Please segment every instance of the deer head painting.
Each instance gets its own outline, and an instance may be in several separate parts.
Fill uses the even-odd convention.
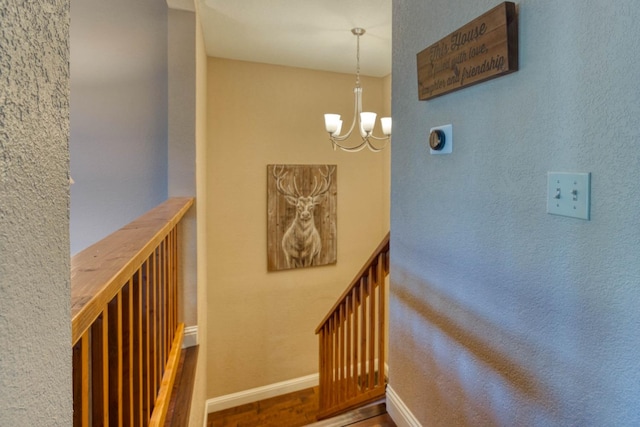
[[[337,190],[336,177],[336,165],[268,165],[267,170],[268,196],[267,218],[268,222],[267,233],[268,270],[273,271],[331,264],[335,263],[337,250],[336,233]]]

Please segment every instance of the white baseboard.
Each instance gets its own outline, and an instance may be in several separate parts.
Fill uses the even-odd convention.
[[[389,414],[398,427],[422,427],[422,426],[401,399],[395,392],[391,386],[387,384],[386,393],[386,407]]]
[[[186,348],[198,345],[198,326],[197,325],[193,326],[189,326],[184,328],[184,332],[182,348]]]
[[[319,382],[319,374],[313,374],[308,376],[298,378],[265,386],[210,399],[206,401],[207,413],[211,413],[245,404],[250,403],[284,394],[302,390],[317,386]]]

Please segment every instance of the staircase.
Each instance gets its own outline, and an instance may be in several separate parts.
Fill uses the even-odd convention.
[[[319,377],[320,390],[318,419],[326,419],[380,400],[385,396],[386,379],[385,366],[387,323],[386,319],[387,301],[386,279],[389,272],[389,243],[390,237],[388,233],[317,328],[316,333],[319,337]]]
[[[389,235],[388,233],[316,329],[320,344],[319,387],[300,391],[209,414],[207,427],[238,425],[337,427],[347,426],[356,427],[396,427],[386,410],[385,399],[386,377],[385,373],[387,322],[387,290],[386,281],[389,271]],[[314,418],[320,421],[309,424]]]

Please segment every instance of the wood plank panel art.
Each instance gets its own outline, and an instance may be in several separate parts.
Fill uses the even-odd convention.
[[[515,4],[511,2],[504,2],[452,33],[417,54],[418,88],[419,100],[427,100],[469,86],[513,72],[518,70],[518,40],[517,17]]]
[[[332,264],[337,262],[337,165],[267,165],[267,259],[269,271],[274,271]]]

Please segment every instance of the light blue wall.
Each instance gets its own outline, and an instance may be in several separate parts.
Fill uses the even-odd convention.
[[[623,0],[613,3],[597,0],[523,0],[517,3],[519,10],[520,70],[513,74],[428,101],[418,101],[415,54],[498,4],[496,0],[395,0],[393,8],[393,100],[394,138],[392,152],[392,277],[390,309],[390,385],[422,425],[536,425],[625,426],[640,425],[640,84],[638,80],[640,65],[640,7],[635,0]],[[590,222],[546,214],[546,171],[592,172],[592,201]],[[426,147],[429,127],[453,123],[453,155],[430,156]]]
[[[75,181],[71,191],[71,252],[75,253],[111,233],[166,199],[167,192],[167,7],[164,1],[153,0],[125,1],[72,0],[71,15],[71,139],[70,143],[71,175]]]

